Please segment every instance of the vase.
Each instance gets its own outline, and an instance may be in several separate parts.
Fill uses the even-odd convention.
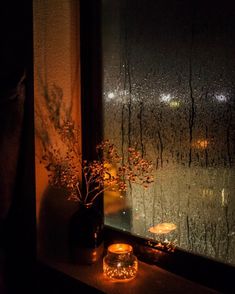
[[[78,209],[72,217],[69,226],[69,238],[70,258],[73,263],[90,264],[94,263],[102,257],[103,253],[103,247],[104,219],[103,215],[96,206],[92,203],[80,203]]]

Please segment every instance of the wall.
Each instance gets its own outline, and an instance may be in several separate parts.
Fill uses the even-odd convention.
[[[52,191],[48,186],[48,175],[44,165],[41,160],[46,148],[50,146],[63,150],[65,146],[58,131],[58,126],[60,126],[66,121],[75,122],[76,128],[80,129],[80,110],[79,106],[80,92],[79,82],[80,78],[79,49],[79,33],[78,16],[79,14],[78,1],[68,0],[59,1],[55,0],[36,0],[34,3],[34,53],[35,105],[35,120],[36,132],[35,136],[36,158],[36,195],[37,217],[39,248],[48,252],[61,254],[66,243],[66,228],[69,216],[72,212],[74,208],[74,203],[69,202],[63,192],[58,190]]]

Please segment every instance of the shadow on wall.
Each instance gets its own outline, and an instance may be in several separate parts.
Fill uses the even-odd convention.
[[[76,210],[78,206],[77,202],[67,200],[65,191],[51,187],[48,187],[45,191],[42,197],[39,214],[38,227],[38,251],[41,256],[50,258],[55,259],[58,261],[68,261],[69,259],[68,234],[69,230],[68,228],[71,217]]]

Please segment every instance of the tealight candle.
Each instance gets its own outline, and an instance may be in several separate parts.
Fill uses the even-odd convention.
[[[137,259],[133,253],[133,249],[131,245],[127,244],[117,243],[119,244],[113,244],[108,247],[107,255],[104,257],[103,262],[103,270],[105,275],[110,278],[117,281],[127,281],[132,279],[136,276],[138,268],[138,263]]]

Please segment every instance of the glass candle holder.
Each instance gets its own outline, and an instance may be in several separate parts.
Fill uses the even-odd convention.
[[[103,270],[105,275],[110,278],[117,281],[127,281],[132,279],[136,276],[138,269],[138,261],[136,257],[133,253],[133,249],[131,245],[118,243],[119,244],[113,244],[108,247],[107,255],[104,257],[103,262]]]

